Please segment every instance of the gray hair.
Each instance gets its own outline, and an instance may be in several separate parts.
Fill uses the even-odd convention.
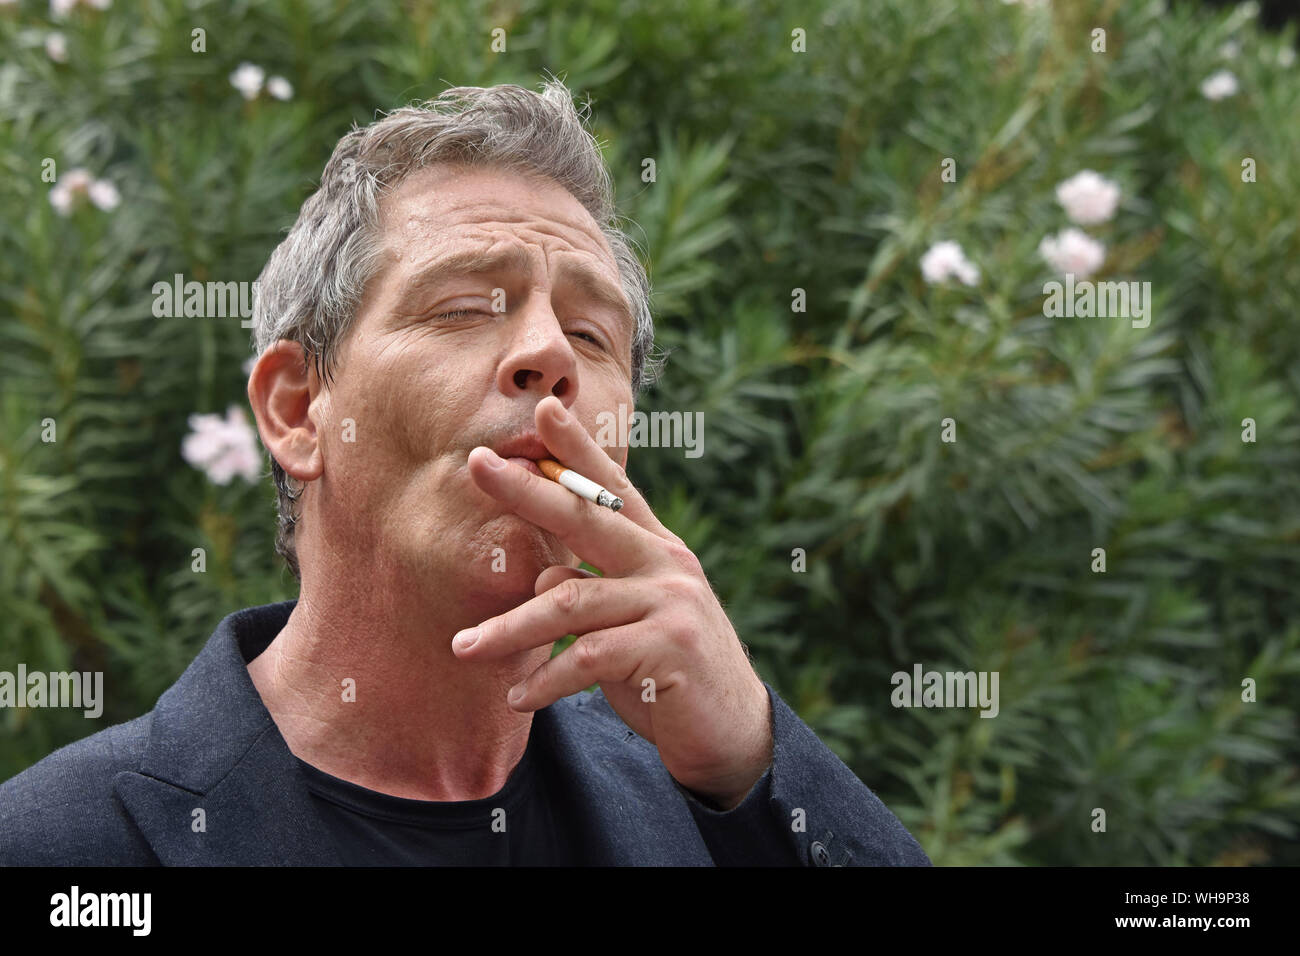
[[[382,198],[412,172],[437,163],[463,163],[543,176],[565,188],[590,212],[612,250],[635,321],[631,359],[633,397],[658,379],[664,358],[654,356],[649,278],[615,212],[612,181],[596,140],[585,127],[589,102],[579,112],[566,85],[553,77],[543,84],[541,94],[513,85],[450,88],[433,100],[395,110],[364,128],[355,127],[340,140],[324,170],[319,188],[303,205],[295,225],[271,255],[258,280],[253,314],[254,346],[259,355],[279,339],[299,342],[327,383],[335,366],[337,345],[348,332],[366,285],[383,262],[378,210]],[[271,456],[271,472],[277,490],[279,515],[276,547],[296,578],[301,578],[294,539],[302,489]]]

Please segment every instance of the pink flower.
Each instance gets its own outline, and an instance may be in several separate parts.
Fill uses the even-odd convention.
[[[291,84],[283,77],[279,76],[273,76],[266,82],[266,90],[273,97],[282,101],[286,101],[292,98],[293,92]]]
[[[1120,199],[1120,187],[1091,170],[1084,170],[1056,186],[1056,197],[1071,220],[1084,226],[1105,222],[1112,218]]]
[[[64,216],[69,215],[76,201],[82,198],[87,198],[101,210],[110,211],[120,203],[120,196],[115,186],[107,180],[95,180],[85,169],[75,168],[64,174],[50,191],[50,202],[58,214]]]
[[[102,210],[111,211],[120,203],[120,196],[117,189],[112,183],[105,180],[98,180],[88,188],[87,193],[92,203]]]
[[[1203,81],[1200,88],[1202,95],[1211,100],[1220,100],[1236,94],[1238,90],[1238,83],[1234,74],[1227,70],[1219,70]]]
[[[44,43],[45,50],[51,60],[61,63],[67,61],[67,48],[66,37],[61,32],[52,32],[46,36]]]
[[[57,20],[66,18],[78,4],[78,0],[50,0],[50,18]],[[109,9],[112,0],[80,0],[84,5],[101,10]]]
[[[265,73],[261,68],[252,63],[244,62],[230,75],[230,82],[241,94],[247,100],[251,100],[257,97],[262,87]]]
[[[1038,251],[1054,270],[1062,274],[1074,274],[1078,279],[1093,274],[1105,260],[1105,246],[1076,228],[1068,228],[1055,237],[1051,236],[1044,237],[1038,246]]]
[[[242,410],[232,404],[224,419],[214,414],[196,414],[189,417],[189,425],[194,430],[183,439],[182,455],[189,464],[205,471],[209,479],[218,485],[226,485],[237,474],[252,484],[258,480],[261,469],[261,457],[258,450],[256,436]]]
[[[926,282],[932,284],[943,282],[954,277],[970,287],[977,283],[979,276],[979,269],[967,259],[959,244],[954,241],[948,240],[936,243],[923,255],[920,261],[921,271]]]
[[[64,174],[50,191],[50,200],[56,211],[61,215],[65,216],[69,214],[76,199],[87,194],[94,180],[86,170],[81,168],[75,168]]]

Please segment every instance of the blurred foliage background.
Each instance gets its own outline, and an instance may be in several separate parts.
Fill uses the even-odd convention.
[[[651,272],[666,374],[640,408],[705,412],[705,456],[635,449],[628,468],[663,520],[696,550],[762,674],[904,822],[937,864],[1296,864],[1300,528],[1300,343],[1291,320],[1300,312],[1300,68],[1293,66],[1294,27],[1265,31],[1249,6],[1099,2],[597,0],[581,9],[550,0],[493,3],[141,0],[55,13],[43,3],[0,3],[0,670],[104,670],[108,704],[97,722],[70,710],[0,710],[0,779],[72,740],[149,710],[229,611],[297,595],[273,548],[274,497],[270,479],[216,485],[180,457],[189,414],[243,406],[250,338],[237,319],[154,318],[156,280],[253,281],[350,125],[454,85],[537,84],[551,70],[593,105],[593,123]],[[1044,318],[1040,239],[1069,225],[1053,191],[1079,170],[1094,169],[1123,187],[1115,218],[1088,230],[1108,251],[1097,278],[1150,281],[1155,305],[1148,329],[1122,319]],[[892,708],[890,674],[924,669],[999,671],[1000,711]],[[113,183],[121,202],[58,213],[41,172],[44,159]],[[941,240],[957,241],[981,272],[975,286],[924,281],[919,258]],[[246,61],[289,81],[292,97],[245,99],[229,78]],[[1199,85],[1220,68],[1236,76],[1237,94],[1211,101]],[[1242,182],[1242,157],[1257,160],[1257,182]],[[206,548],[207,572],[191,571],[193,548]],[[1106,833],[1091,830],[1095,807],[1107,810]],[[1107,52],[1092,52],[1093,29],[1106,30]],[[40,440],[45,417],[57,422],[57,441]],[[640,180],[645,157],[657,162],[656,182]],[[1091,571],[1096,547],[1106,548],[1106,573]],[[941,181],[943,159],[956,160],[956,182]],[[806,549],[807,571],[792,571],[793,549]],[[506,52],[490,49],[495,27],[506,30]],[[1243,418],[1257,422],[1256,442],[1242,441]],[[949,416],[958,441],[940,441]]]

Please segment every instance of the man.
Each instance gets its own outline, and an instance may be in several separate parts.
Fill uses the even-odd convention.
[[[612,188],[598,148],[562,84],[550,81],[540,95],[515,86],[452,89],[425,107],[402,109],[342,139],[296,225],[265,266],[254,319],[258,356],[247,391],[281,496],[279,548],[302,583],[297,601],[233,613],[152,713],[67,747],[0,787],[0,863],[161,864],[928,864],[928,859],[902,825],[756,674],[692,551],[659,522],[624,473],[628,449],[594,442],[596,415],[631,402],[654,372],[647,277],[614,222]],[[540,475],[535,460],[558,460],[624,500],[619,513],[593,504]],[[552,660],[552,642],[571,633],[577,641]]]

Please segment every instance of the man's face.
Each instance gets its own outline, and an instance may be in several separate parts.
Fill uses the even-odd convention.
[[[396,563],[409,572],[478,583],[485,593],[517,592],[531,598],[533,579],[551,564],[576,564],[575,556],[553,535],[514,515],[473,484],[466,459],[475,446],[486,445],[508,457],[507,442],[536,433],[534,406],[554,393],[594,435],[597,413],[632,405],[630,356],[633,327],[614,259],[594,219],[570,193],[553,183],[504,171],[442,165],[415,172],[385,198],[380,211],[385,263],[368,287],[352,326],[338,349],[335,377],[312,405],[325,467],[317,486],[317,513],[362,565]],[[624,465],[626,448],[607,448],[612,458]],[[347,418],[355,422],[354,441],[346,441]]]

